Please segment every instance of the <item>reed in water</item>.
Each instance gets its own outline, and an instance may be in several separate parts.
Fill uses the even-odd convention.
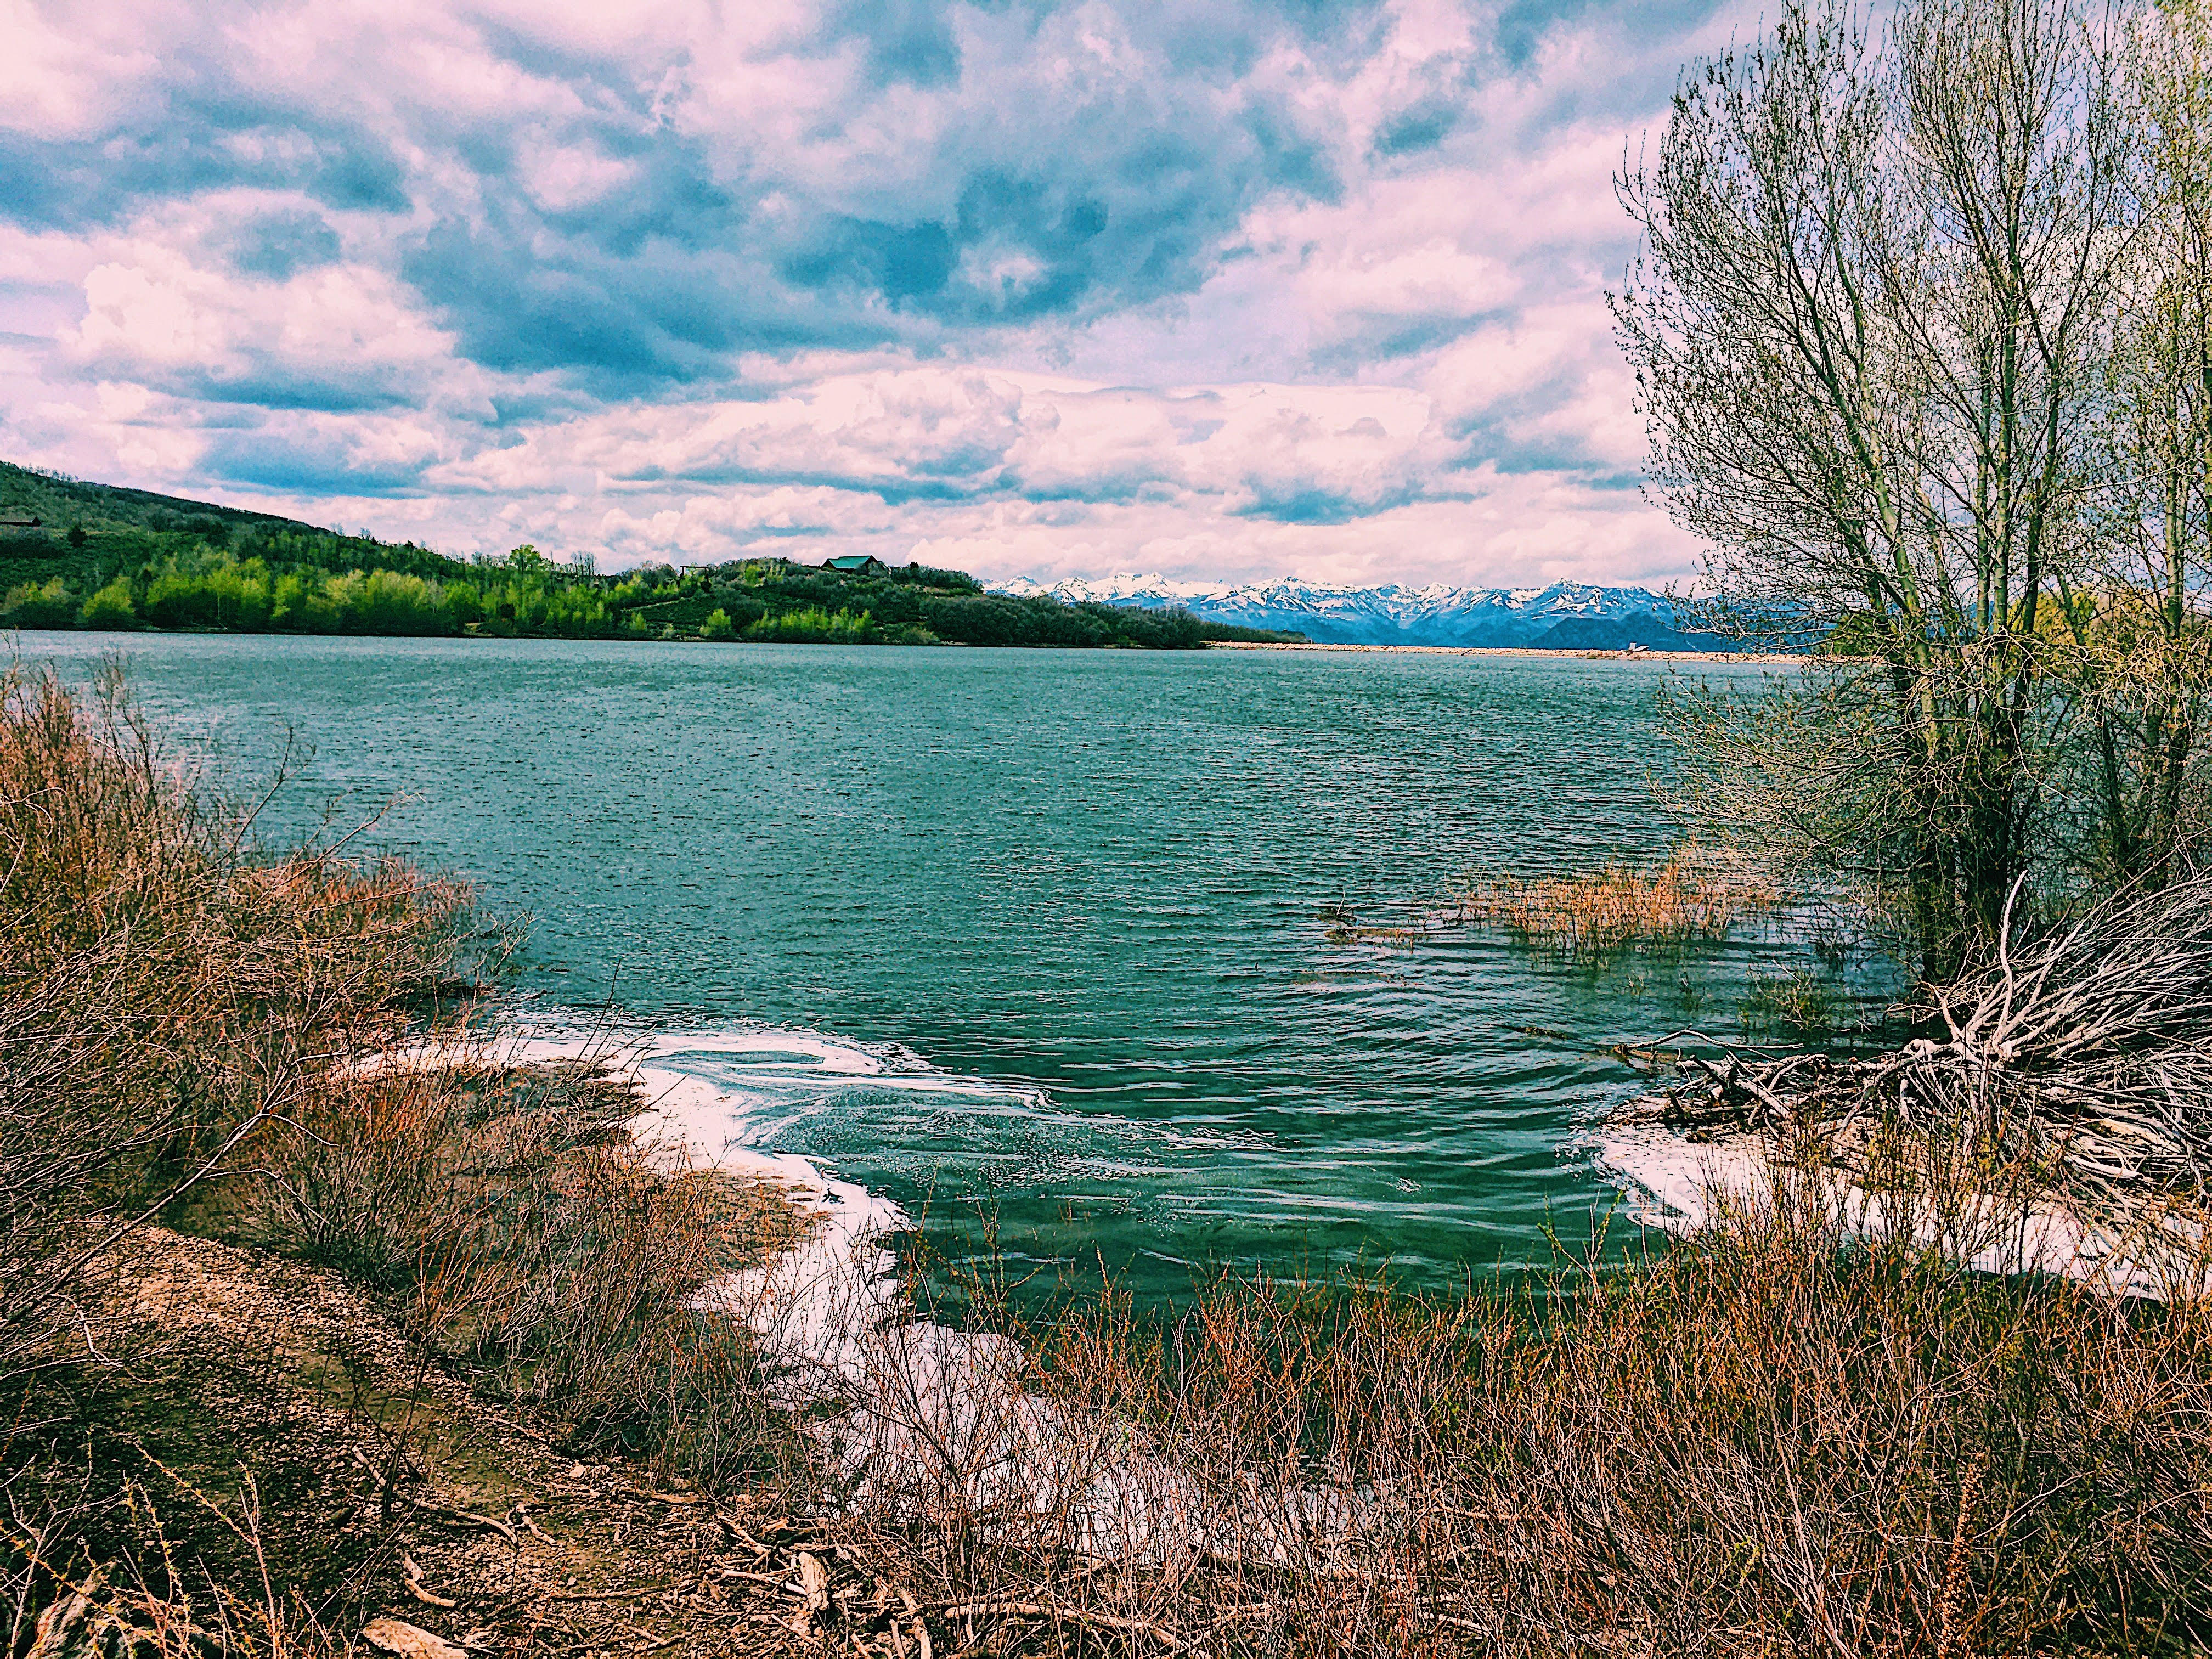
[[[1474,882],[1459,900],[1454,920],[1503,927],[1529,944],[1575,957],[1599,956],[1638,944],[1671,945],[1721,939],[1736,921],[1767,914],[1780,902],[1774,887],[1741,862],[1683,848],[1654,867],[1618,863],[1580,876],[1496,877]]]

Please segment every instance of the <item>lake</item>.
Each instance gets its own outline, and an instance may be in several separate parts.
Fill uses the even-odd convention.
[[[1015,1265],[1106,1261],[1146,1295],[1172,1295],[1211,1265],[1380,1266],[1429,1283],[1544,1255],[1547,1218],[1574,1235],[1613,1197],[1581,1144],[1589,1115],[1637,1086],[1607,1050],[1700,1018],[1729,1022],[1750,960],[1783,948],[1755,939],[1584,969],[1476,930],[1391,945],[1343,930],[1418,919],[1472,872],[1581,871],[1662,850],[1675,836],[1650,787],[1668,757],[1651,708],[1667,665],[1645,660],[1273,652],[1164,653],[240,636],[23,635],[18,649],[78,678],[120,644],[143,703],[238,791],[266,776],[292,735],[301,751],[260,825],[277,841],[382,814],[359,842],[475,878],[492,908],[532,918],[516,1007],[529,1020],[698,1034],[691,1065],[742,1091],[745,1137],[891,1194],[950,1249],[992,1227]],[[717,1036],[788,1027],[787,1044],[735,1057],[712,1052]],[[1756,680],[1755,665],[1692,665],[1701,678]]]

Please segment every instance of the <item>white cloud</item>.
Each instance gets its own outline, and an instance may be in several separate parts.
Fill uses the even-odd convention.
[[[1725,37],[1726,16],[1669,33],[1617,5],[1554,24],[1516,65],[1487,3],[1396,0],[1376,22],[1315,36],[1237,0],[1209,15],[1114,6],[914,6],[848,28],[815,3],[483,4],[465,11],[430,0],[51,5],[1,0],[0,124],[46,160],[23,209],[0,222],[0,436],[8,458],[387,529],[466,551],[531,538],[620,563],[849,545],[1002,575],[1158,568],[1172,575],[1422,581],[1662,580],[1686,573],[1695,550],[1632,488],[1643,441],[1599,292],[1629,251],[1610,176],[1632,135],[1662,114],[1680,61]]]

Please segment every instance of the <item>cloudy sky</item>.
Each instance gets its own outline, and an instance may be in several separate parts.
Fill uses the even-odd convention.
[[[1698,0],[1205,1],[641,0],[632,5],[418,0],[0,0],[0,459],[303,515],[465,554],[524,542],[623,564],[865,550],[1006,578],[1157,570],[1188,578],[1429,582],[1660,581],[1689,571],[1695,550],[1639,493],[1640,429],[1602,304],[1633,246],[1610,185],[1625,147],[1661,117],[1683,60],[1722,44],[1754,14]]]

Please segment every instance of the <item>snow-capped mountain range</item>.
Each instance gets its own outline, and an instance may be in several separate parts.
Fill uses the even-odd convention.
[[[1634,642],[1661,649],[1729,649],[1732,642],[1698,629],[1674,602],[1642,588],[1610,588],[1562,581],[1540,589],[1480,589],[1441,586],[1359,588],[1290,579],[1247,586],[1177,581],[1158,575],[1119,575],[1096,580],[1071,580],[1048,586],[1021,577],[996,589],[1017,596],[1049,595],[1067,601],[1155,608],[1179,606],[1206,620],[1303,635],[1318,643],[1501,647],[1571,649],[1622,648]]]

